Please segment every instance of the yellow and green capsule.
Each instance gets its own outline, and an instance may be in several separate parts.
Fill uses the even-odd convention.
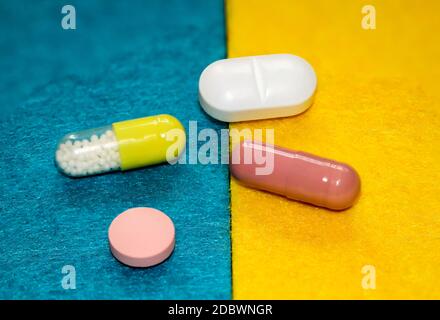
[[[81,177],[121,170],[127,170],[139,168],[164,162],[175,162],[185,150],[186,137],[184,128],[178,119],[170,115],[163,114],[115,123],[108,126],[71,133],[62,138],[57,147],[56,156],[56,163],[59,170],[67,176],[76,177]]]

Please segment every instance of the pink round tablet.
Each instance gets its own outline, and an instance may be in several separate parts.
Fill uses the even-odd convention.
[[[144,208],[140,207],[127,210],[116,217],[110,225],[108,234],[111,251],[115,258],[126,265],[134,267],[149,267],[160,263],[168,258],[171,254],[174,248],[175,240],[175,230],[173,222],[167,215],[160,211],[153,208]]]

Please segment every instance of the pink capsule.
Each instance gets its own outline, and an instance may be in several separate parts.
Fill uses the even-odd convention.
[[[356,171],[348,165],[306,153],[252,141],[245,141],[236,146],[232,151],[230,168],[232,175],[242,183],[248,186],[282,195],[292,199],[335,210],[343,210],[352,206],[356,200],[360,190],[360,178]],[[261,159],[265,160],[264,165]]]

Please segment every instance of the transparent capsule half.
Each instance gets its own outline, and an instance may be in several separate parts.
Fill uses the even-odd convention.
[[[111,125],[103,127],[76,132],[69,134],[62,139],[59,144],[56,153],[56,163],[59,170],[66,175],[73,177],[80,177],[105,173],[122,169],[118,143],[116,136]]]

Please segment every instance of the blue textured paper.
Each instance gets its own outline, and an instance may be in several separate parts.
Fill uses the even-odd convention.
[[[58,139],[68,132],[102,126],[117,121],[163,113],[174,114],[188,128],[188,120],[197,120],[199,129],[212,128],[219,130],[227,126],[206,116],[198,105],[197,90],[198,77],[205,66],[225,56],[223,9],[223,1],[69,1],[77,8],[77,30],[66,31],[60,27],[62,1],[10,1],[0,3],[1,91],[0,152],[0,298],[7,299],[163,299],[192,298],[227,299],[231,298],[231,280],[228,167],[223,165],[160,165],[139,170],[80,179],[70,179],[59,174],[54,165],[54,153]],[[176,247],[173,255],[164,263],[148,269],[134,269],[124,266],[114,259],[109,251],[107,236],[108,227],[115,216],[129,208],[140,206],[154,207],[166,213],[173,219],[176,229]],[[67,264],[76,268],[76,290],[66,290],[61,287],[62,269]]]

